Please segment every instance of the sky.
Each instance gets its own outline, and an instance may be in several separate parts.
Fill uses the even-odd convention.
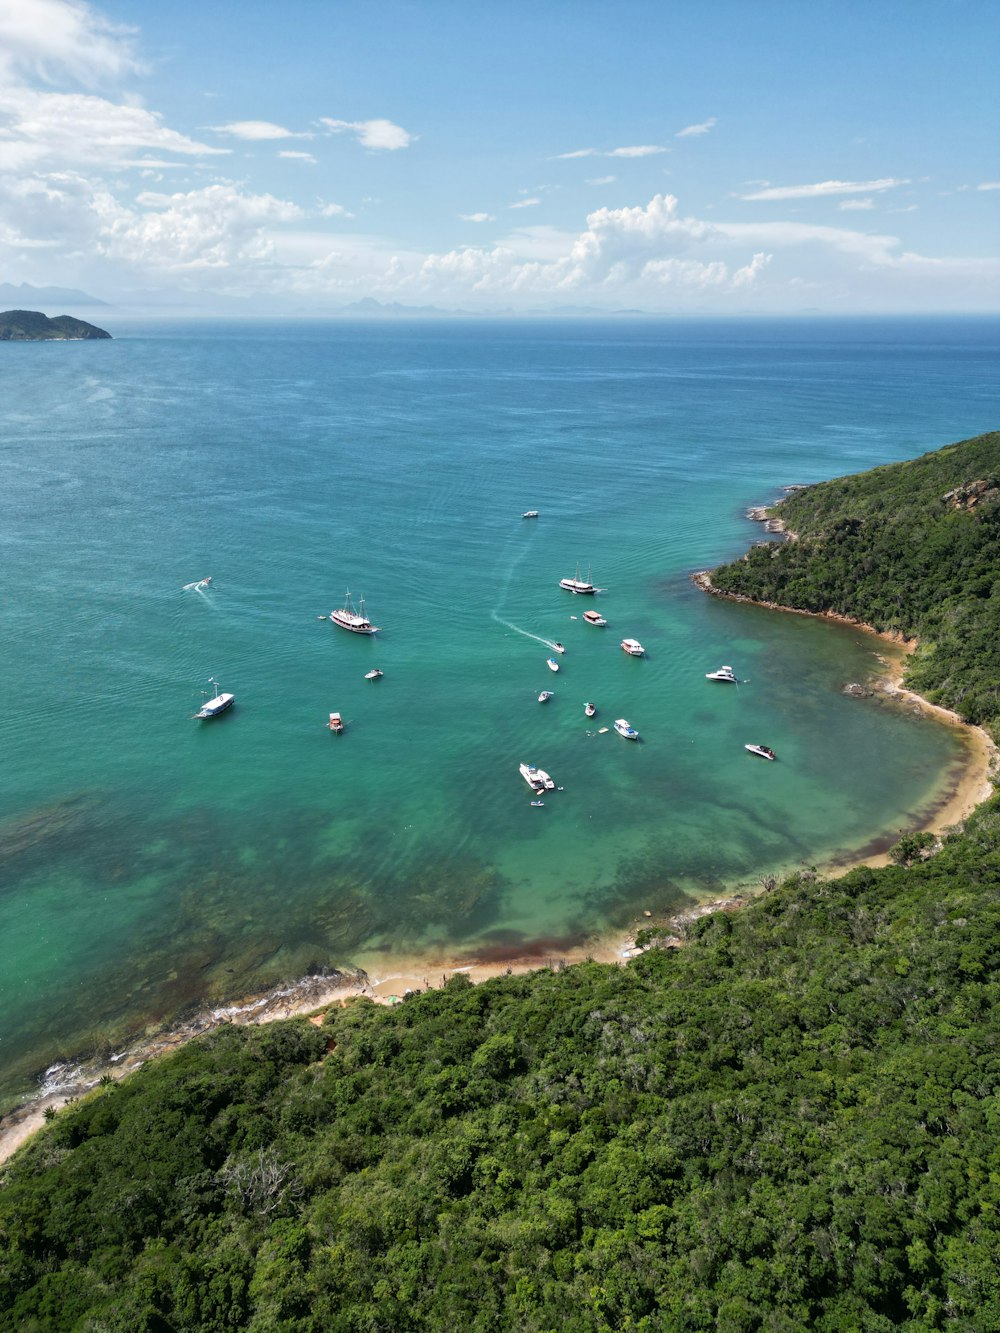
[[[332,313],[361,299],[489,313],[636,309],[655,314],[733,314],[997,312],[1000,300],[1000,6],[989,0],[373,0],[107,0],[0,0],[0,282],[77,288],[124,308],[297,315]]]

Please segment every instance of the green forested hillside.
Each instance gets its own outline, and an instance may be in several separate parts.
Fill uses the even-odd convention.
[[[111,339],[110,333],[87,322],[71,316],[63,315],[50,318],[40,312],[17,310],[0,312],[0,341],[82,340]]]
[[[930,859],[855,872],[831,882],[796,876],[740,912],[701,918],[681,951],[651,951],[622,968],[592,964],[470,986],[463,976],[390,1010],[360,999],[316,1028],[299,1019],[259,1028],[224,1028],[65,1109],[4,1169],[0,1191],[0,1330],[253,1330],[257,1333],[405,1333],[409,1330],[628,1330],[741,1333],[988,1332],[1000,1325],[1000,798],[992,799]],[[871,495],[854,512],[873,551],[904,550],[906,571],[958,568],[950,547],[917,548],[884,533]],[[824,488],[814,487],[783,509],[805,533],[810,511],[826,531]],[[952,612],[975,621],[978,593],[954,583]],[[878,584],[868,580],[868,608],[842,607],[873,620]],[[984,547],[969,540],[970,559],[991,578]],[[882,564],[882,593],[891,597],[895,564]],[[815,541],[820,562],[836,571],[828,543]],[[957,544],[974,529],[959,515]]]
[[[853,615],[881,630],[893,630],[921,640],[921,647],[909,667],[908,682],[934,701],[955,709],[968,721],[998,726],[1000,703],[1000,432],[992,432],[906,462],[815,485],[791,496],[775,511],[800,540],[754,547],[746,558],[712,572],[717,589],[811,611],[833,611]]]

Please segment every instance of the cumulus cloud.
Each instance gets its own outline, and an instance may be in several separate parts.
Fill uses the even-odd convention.
[[[354,134],[363,147],[370,149],[392,151],[408,147],[416,137],[401,127],[386,119],[375,119],[363,121],[349,121],[325,118],[320,121],[331,133],[349,132]]]
[[[460,214],[459,217],[462,221],[477,223],[481,223],[495,221],[494,216],[484,212],[478,212],[469,214]]]
[[[294,132],[271,122],[259,120],[247,120],[229,123],[225,125],[209,127],[216,133],[225,134],[247,141],[265,141],[291,138],[312,137],[306,134]]]
[[[0,68],[6,80],[16,77],[36,78],[48,83],[67,77],[80,84],[90,87],[108,83],[143,70],[134,50],[134,29],[111,22],[85,4],[70,0],[0,0]]]
[[[781,201],[795,199],[816,198],[852,194],[864,194],[868,192],[880,192],[910,183],[907,179],[883,178],[864,182],[849,182],[834,180],[805,185],[769,187],[738,196],[745,201]]]
[[[707,133],[716,125],[717,121],[716,117],[710,117],[706,121],[696,124],[689,125],[676,133],[675,137],[680,138],[701,136]]]
[[[319,212],[321,216],[330,217],[340,217],[353,218],[355,215],[347,210],[344,206],[336,203],[328,203],[320,207]]]
[[[304,216],[302,208],[268,194],[251,194],[230,183],[217,183],[199,190],[169,194],[143,192],[136,200],[136,207],[108,206],[97,244],[104,255],[146,268],[175,270],[224,269],[235,265],[267,261],[273,253],[273,242],[266,232],[268,224],[292,222]]]

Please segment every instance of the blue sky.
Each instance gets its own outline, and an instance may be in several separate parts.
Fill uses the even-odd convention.
[[[618,3],[426,0],[358,5],[310,0],[115,1],[87,6],[71,0],[0,0],[0,281],[81,287],[113,303],[224,312],[321,313],[362,298],[472,310],[640,309],[661,313],[996,311],[1000,303],[1000,114],[995,71],[1000,53],[1000,6],[980,0],[759,0],[627,0]]]

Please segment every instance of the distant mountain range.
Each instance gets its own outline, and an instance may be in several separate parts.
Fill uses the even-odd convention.
[[[50,306],[107,306],[108,303],[79,290],[59,287],[37,287],[27,283],[15,284],[6,282],[0,284],[0,304],[9,305],[13,308],[35,307],[39,305]]]

